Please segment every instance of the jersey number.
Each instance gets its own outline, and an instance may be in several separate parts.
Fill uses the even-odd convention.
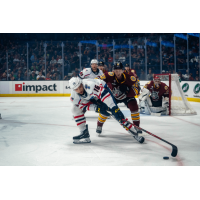
[[[94,90],[97,92],[99,92],[100,88],[99,86],[95,85]]]

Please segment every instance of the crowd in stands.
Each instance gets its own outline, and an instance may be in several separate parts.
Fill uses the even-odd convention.
[[[128,38],[125,37],[132,35],[123,34],[119,36],[125,38],[118,39],[117,37],[114,52],[112,44],[114,37],[102,39],[98,37],[89,39],[98,39],[99,44],[97,56],[97,49],[95,43],[82,43],[81,50],[81,55],[79,51],[78,41],[67,41],[63,42],[64,46],[62,55],[62,49],[61,42],[46,42],[47,45],[46,50],[46,63],[45,60],[44,41],[38,41],[28,42],[28,60],[27,57],[27,42],[9,41],[0,43],[0,80],[7,80],[7,73],[8,75],[8,80],[63,80],[68,80],[73,76],[77,76],[80,70],[80,63],[81,65],[81,69],[90,67],[90,60],[98,57],[98,60],[104,61],[106,70],[108,71],[112,71],[113,62],[119,60],[124,64],[129,63],[131,57],[131,68],[136,70],[137,73],[141,80],[151,80],[154,73],[160,73],[160,49],[159,37],[151,34],[145,35],[148,42],[153,42],[157,44],[153,46],[149,45],[147,47],[147,66],[148,74],[146,78],[145,73],[145,54],[144,37],[131,38],[132,43],[131,54],[129,57]],[[198,62],[199,50],[199,45],[198,38],[196,39],[191,37],[189,48],[189,76],[185,75],[187,72],[187,43],[178,38],[176,42],[176,64],[177,68],[176,72],[174,70],[174,48],[162,45],[162,67],[163,73],[174,73],[178,73],[182,80],[186,80],[195,81],[199,80],[199,66]],[[169,34],[162,37],[167,41],[171,42],[173,45],[173,34]],[[9,54],[7,59],[6,52]],[[46,66],[46,74],[45,71],[45,64]],[[7,64],[8,66],[8,72],[7,69]]]

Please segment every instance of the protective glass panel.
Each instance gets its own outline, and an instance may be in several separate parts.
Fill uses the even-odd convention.
[[[112,71],[113,61],[113,40],[106,39],[108,40],[98,40],[99,45],[98,46],[98,61],[102,61],[104,62],[104,66],[105,70],[109,71],[110,72]]]
[[[81,41],[82,46],[81,47],[81,55],[82,53],[81,62],[81,67],[82,69],[86,68],[90,68],[90,63],[92,59],[97,59],[97,53],[96,42],[98,41],[94,40],[91,40],[87,41]]]
[[[122,63],[124,66],[127,62],[129,65],[129,47],[128,40],[130,39],[125,38],[127,39],[119,39],[115,40],[115,61],[119,61],[122,62]]]
[[[180,76],[182,81],[183,79],[184,81],[185,74],[187,77],[186,73],[187,74],[187,44],[187,35],[185,34],[175,34],[176,36],[176,58],[177,72]]]
[[[198,34],[193,34],[196,36],[190,35],[189,36],[189,75],[188,80],[191,81],[199,81],[199,37],[195,37],[200,35]]]
[[[173,34],[169,34],[165,36],[162,36],[162,73],[175,73],[174,58],[174,38],[173,40],[174,35]]]
[[[44,46],[44,42],[42,41],[37,41],[33,42],[29,42],[28,55],[29,66],[28,69],[29,80],[34,81],[36,81],[39,75],[39,72],[42,71],[43,71],[42,74],[45,78],[45,73],[44,74],[45,66],[45,61]],[[44,81],[46,79],[44,78],[43,78]]]
[[[78,45],[78,41],[70,42],[72,41],[66,41],[68,42],[63,42],[64,44],[64,80],[68,80],[73,76],[77,76],[80,70],[80,58],[81,54],[80,54]]]
[[[27,80],[27,44],[23,42],[14,42],[14,43],[11,48],[7,51],[8,53],[8,71],[9,79],[7,80],[17,80],[21,81],[23,80]],[[4,62],[4,67],[5,69],[5,66],[7,71],[7,67],[5,63]],[[6,55],[6,52],[5,53]]]
[[[136,72],[140,80],[144,80],[146,79],[145,70],[145,46],[144,39],[146,38],[131,38],[132,45],[131,52],[131,69],[134,69]]]
[[[47,43],[46,52],[46,75],[45,79],[48,80],[62,80],[63,72],[63,66],[62,49],[62,45],[61,47],[62,42],[52,42],[54,41],[48,42],[47,40],[46,45]],[[40,74],[42,73],[43,76],[45,76],[45,66],[41,69],[40,70]]]
[[[5,51],[0,51],[0,81],[6,81],[7,79],[7,62],[6,55],[6,51],[4,50]],[[9,60],[9,64],[10,66],[12,62],[10,58]],[[12,79],[12,76],[11,78],[9,74],[9,79]],[[12,73],[12,70],[9,70],[10,73]],[[8,69],[11,69],[11,65],[10,68]]]
[[[147,71],[147,80],[153,80],[153,74],[158,73],[160,73],[160,44],[159,37],[148,37],[147,40]]]

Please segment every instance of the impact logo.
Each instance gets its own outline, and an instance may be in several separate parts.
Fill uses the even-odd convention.
[[[195,94],[198,94],[200,91],[200,84],[198,83],[197,83],[194,88],[194,90],[193,90]]]
[[[188,83],[184,83],[182,86],[182,89],[185,94],[189,89],[189,84]]]
[[[15,91],[33,91],[37,93],[40,91],[57,91],[56,87],[58,86],[56,84],[50,85],[46,86],[48,85],[26,85],[23,81],[23,84],[15,84]]]

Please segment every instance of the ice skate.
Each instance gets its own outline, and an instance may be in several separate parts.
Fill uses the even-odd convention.
[[[102,126],[97,126],[96,133],[98,133],[100,135],[102,132]]]
[[[81,130],[81,134],[77,136],[73,137],[73,143],[75,144],[86,143],[90,143],[91,142],[89,133],[88,129],[88,125],[86,123],[86,129],[82,131]]]

